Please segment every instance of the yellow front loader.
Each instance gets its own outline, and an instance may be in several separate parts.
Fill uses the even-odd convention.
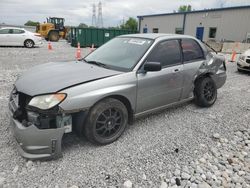
[[[64,25],[65,18],[52,17],[48,17],[50,18],[47,18],[47,22],[42,24],[37,25],[36,32],[40,34],[47,40],[52,41],[57,41],[61,38],[65,38],[67,31],[67,30]]]

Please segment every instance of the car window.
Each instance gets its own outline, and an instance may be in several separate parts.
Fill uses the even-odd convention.
[[[95,50],[94,52],[88,55],[85,59],[85,60],[90,62],[91,61],[101,62],[101,63],[106,65],[113,69],[124,71],[128,71],[132,69],[138,62],[148,49],[153,43],[153,41],[149,39],[140,38],[126,37],[118,37],[111,40]]]
[[[178,40],[170,40],[159,43],[157,46],[156,46],[148,57],[147,60],[149,62],[159,62],[161,63],[163,67],[165,67],[181,63],[181,51],[180,47],[179,42]]]
[[[204,59],[204,55],[202,50],[200,46],[197,42],[192,39],[182,39],[181,44],[183,52],[183,57],[184,61],[191,61],[199,59]]]
[[[8,34],[9,33],[9,29],[1,29],[0,32],[0,34]]]
[[[24,33],[24,30],[17,29],[13,29],[13,34],[20,34]]]

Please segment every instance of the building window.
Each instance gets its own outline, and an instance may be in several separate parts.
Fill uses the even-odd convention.
[[[212,27],[214,28],[209,28],[209,38],[215,38],[216,36],[216,34],[217,28],[216,28]]]
[[[157,28],[153,28],[153,33],[159,33],[159,29]]]
[[[184,34],[183,29],[184,28],[176,28],[175,30],[175,34]]]

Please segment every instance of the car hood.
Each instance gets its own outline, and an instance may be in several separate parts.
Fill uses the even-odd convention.
[[[85,62],[79,61],[74,61],[72,62],[64,62],[48,63],[33,67],[22,75],[16,82],[15,85],[17,90],[28,95],[33,96],[41,94],[52,93],[57,92],[65,88],[76,85],[108,77],[123,73],[118,71],[108,69],[94,65],[89,64]]]
[[[248,56],[250,56],[250,49],[246,50],[243,54],[243,55]]]

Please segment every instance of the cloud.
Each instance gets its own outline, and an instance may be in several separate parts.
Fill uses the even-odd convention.
[[[64,17],[66,21],[66,25],[72,25],[76,26],[80,23],[85,23],[89,25],[91,24],[92,16],[92,6],[94,2],[96,4],[100,1],[86,0],[76,0],[72,1],[64,0],[38,0],[34,1],[14,0],[0,0],[0,22],[4,22],[10,24],[16,24],[20,25],[25,23],[28,20],[32,20],[41,22],[45,21],[47,17],[51,16]],[[174,0],[176,1],[168,0],[154,0],[156,1],[148,0],[102,0],[103,8],[103,18],[104,26],[116,26],[120,24],[124,18],[125,20],[129,17],[135,17],[139,15],[163,13],[172,12],[178,9],[179,6],[185,4],[189,4],[196,10],[207,8],[216,8],[220,7],[248,5],[250,4],[249,0],[211,0],[207,1],[195,0]]]

